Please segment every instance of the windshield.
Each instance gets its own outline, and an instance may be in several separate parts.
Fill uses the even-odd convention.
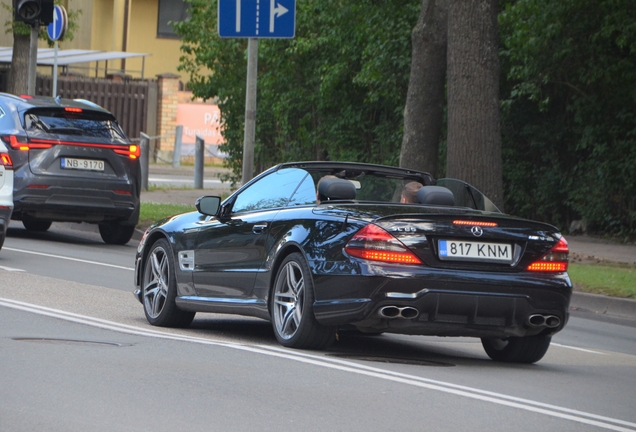
[[[25,123],[25,130],[28,132],[43,132],[49,134],[55,134],[74,135],[97,138],[104,138],[116,140],[126,140],[125,135],[113,117],[108,114],[84,111],[80,112],[68,112],[61,109],[47,110],[38,109],[27,112],[24,117]]]

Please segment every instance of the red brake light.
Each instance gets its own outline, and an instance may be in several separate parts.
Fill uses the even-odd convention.
[[[540,260],[535,262],[528,266],[527,270],[531,271],[548,272],[563,272],[567,271],[568,265],[568,258],[569,250],[567,242],[562,236],[555,246]]]
[[[6,153],[0,153],[0,165],[1,165],[5,166],[5,169],[13,169],[13,164],[10,155]]]
[[[63,109],[67,112],[81,113],[82,111],[82,109],[81,108],[71,107],[66,107]]]
[[[497,227],[497,223],[493,222],[476,221],[466,220],[454,220],[452,224],[465,226],[466,225],[472,226],[493,227]]]
[[[136,159],[140,157],[140,147],[136,145],[131,145],[126,149],[118,148],[114,148],[113,151],[118,154],[125,155],[132,159]]]
[[[45,140],[39,140],[39,142],[26,142],[25,138],[18,139],[18,137],[13,135],[2,137],[2,140],[10,145],[14,149],[22,150],[27,151],[31,149],[42,149],[51,148],[55,142],[49,142]]]
[[[388,263],[411,264],[422,264],[421,260],[396,238],[386,231],[378,226],[373,224],[369,224],[364,227],[354,235],[345,247],[346,253],[352,256],[368,260]]]

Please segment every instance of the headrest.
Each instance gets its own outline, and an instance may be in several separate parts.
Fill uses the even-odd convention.
[[[350,200],[355,199],[356,191],[354,184],[350,181],[338,178],[332,178],[324,178],[320,180],[318,193],[321,201],[332,200]]]
[[[446,206],[454,206],[455,201],[453,193],[447,188],[439,186],[423,186],[418,191],[416,196],[417,202],[421,204]]]

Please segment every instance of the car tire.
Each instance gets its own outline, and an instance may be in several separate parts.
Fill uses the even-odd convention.
[[[534,363],[542,359],[549,347],[552,338],[548,336],[529,336],[527,337],[511,337],[503,339],[497,339],[481,338],[482,345],[488,356],[493,360],[503,362],[526,363]]]
[[[310,270],[302,254],[298,253],[292,253],[284,259],[278,270],[270,298],[270,305],[275,336],[281,345],[292,348],[311,349],[323,349],[329,346],[335,339],[336,331],[335,327],[324,326],[318,323],[313,313],[314,293],[314,288]]]
[[[145,260],[141,288],[142,302],[147,320],[151,325],[166,327],[188,327],[194,318],[196,312],[183,311],[176,306],[175,299],[177,294],[174,259],[172,254],[172,250],[167,240],[160,238],[151,248]]]
[[[135,227],[134,225],[123,225],[119,223],[109,223],[107,224],[99,224],[99,230],[101,237],[106,244],[123,245],[127,244],[131,239],[134,233]]]
[[[41,232],[45,232],[49,229],[52,224],[52,221],[32,219],[23,219],[22,222],[24,226],[28,231]]]

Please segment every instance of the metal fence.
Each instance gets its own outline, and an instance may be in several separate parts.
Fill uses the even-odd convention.
[[[57,83],[57,94],[63,98],[74,99],[86,99],[99,105],[114,114],[126,134],[131,138],[139,137],[141,132],[152,132],[156,130],[157,84],[156,80],[146,80],[122,81],[102,79],[74,77],[70,78],[59,77]],[[36,95],[52,95],[53,80],[51,76],[38,76],[36,84]]]

